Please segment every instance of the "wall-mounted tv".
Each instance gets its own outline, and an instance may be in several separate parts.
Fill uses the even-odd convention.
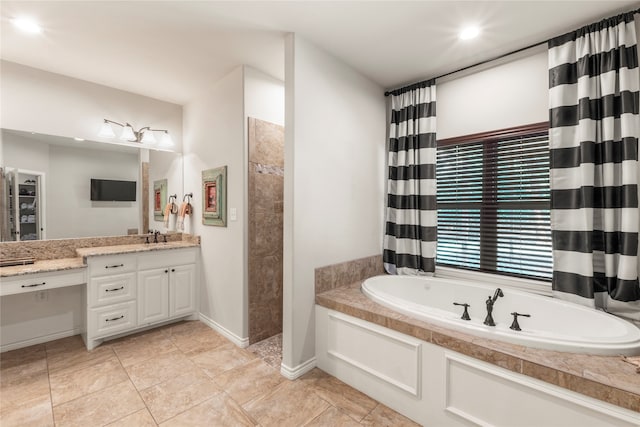
[[[111,180],[101,179],[91,179],[91,201],[136,201],[136,182],[134,181]]]

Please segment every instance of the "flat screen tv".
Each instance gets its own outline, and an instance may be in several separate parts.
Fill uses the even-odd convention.
[[[108,180],[104,179],[91,179],[91,201],[136,201],[136,182],[134,181]]]

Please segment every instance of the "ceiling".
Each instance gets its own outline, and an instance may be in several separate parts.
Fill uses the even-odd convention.
[[[638,1],[333,1],[2,1],[0,5],[0,58],[178,104],[184,104],[239,65],[245,64],[284,80],[284,35],[293,32],[334,55],[386,89],[440,75],[533,44],[612,15],[640,7]],[[44,27],[40,35],[22,34],[10,23],[10,19],[21,15],[32,16]],[[467,24],[478,24],[483,31],[478,38],[465,42],[458,40],[457,32]]]

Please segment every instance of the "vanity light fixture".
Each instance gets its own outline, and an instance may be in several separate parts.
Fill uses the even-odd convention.
[[[167,130],[161,129],[152,129],[148,126],[142,128],[136,131],[131,124],[127,123],[124,124],[110,120],[105,119],[98,134],[99,137],[109,139],[116,138],[116,135],[111,124],[120,126],[122,129],[119,139],[131,142],[136,142],[149,145],[157,144],[153,132],[164,132],[162,143],[163,146],[172,146],[173,143]]]
[[[468,40],[472,39],[476,37],[480,34],[480,29],[476,26],[471,26],[464,28],[459,34],[459,38],[462,40]]]

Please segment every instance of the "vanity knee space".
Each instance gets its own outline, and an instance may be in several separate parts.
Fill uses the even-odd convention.
[[[115,255],[98,255],[87,258],[88,271],[87,292],[86,296],[87,306],[86,331],[83,335],[87,347],[90,351],[106,339],[125,334],[143,328],[193,315],[197,310],[197,247],[184,249],[156,250],[142,253],[134,253]]]

